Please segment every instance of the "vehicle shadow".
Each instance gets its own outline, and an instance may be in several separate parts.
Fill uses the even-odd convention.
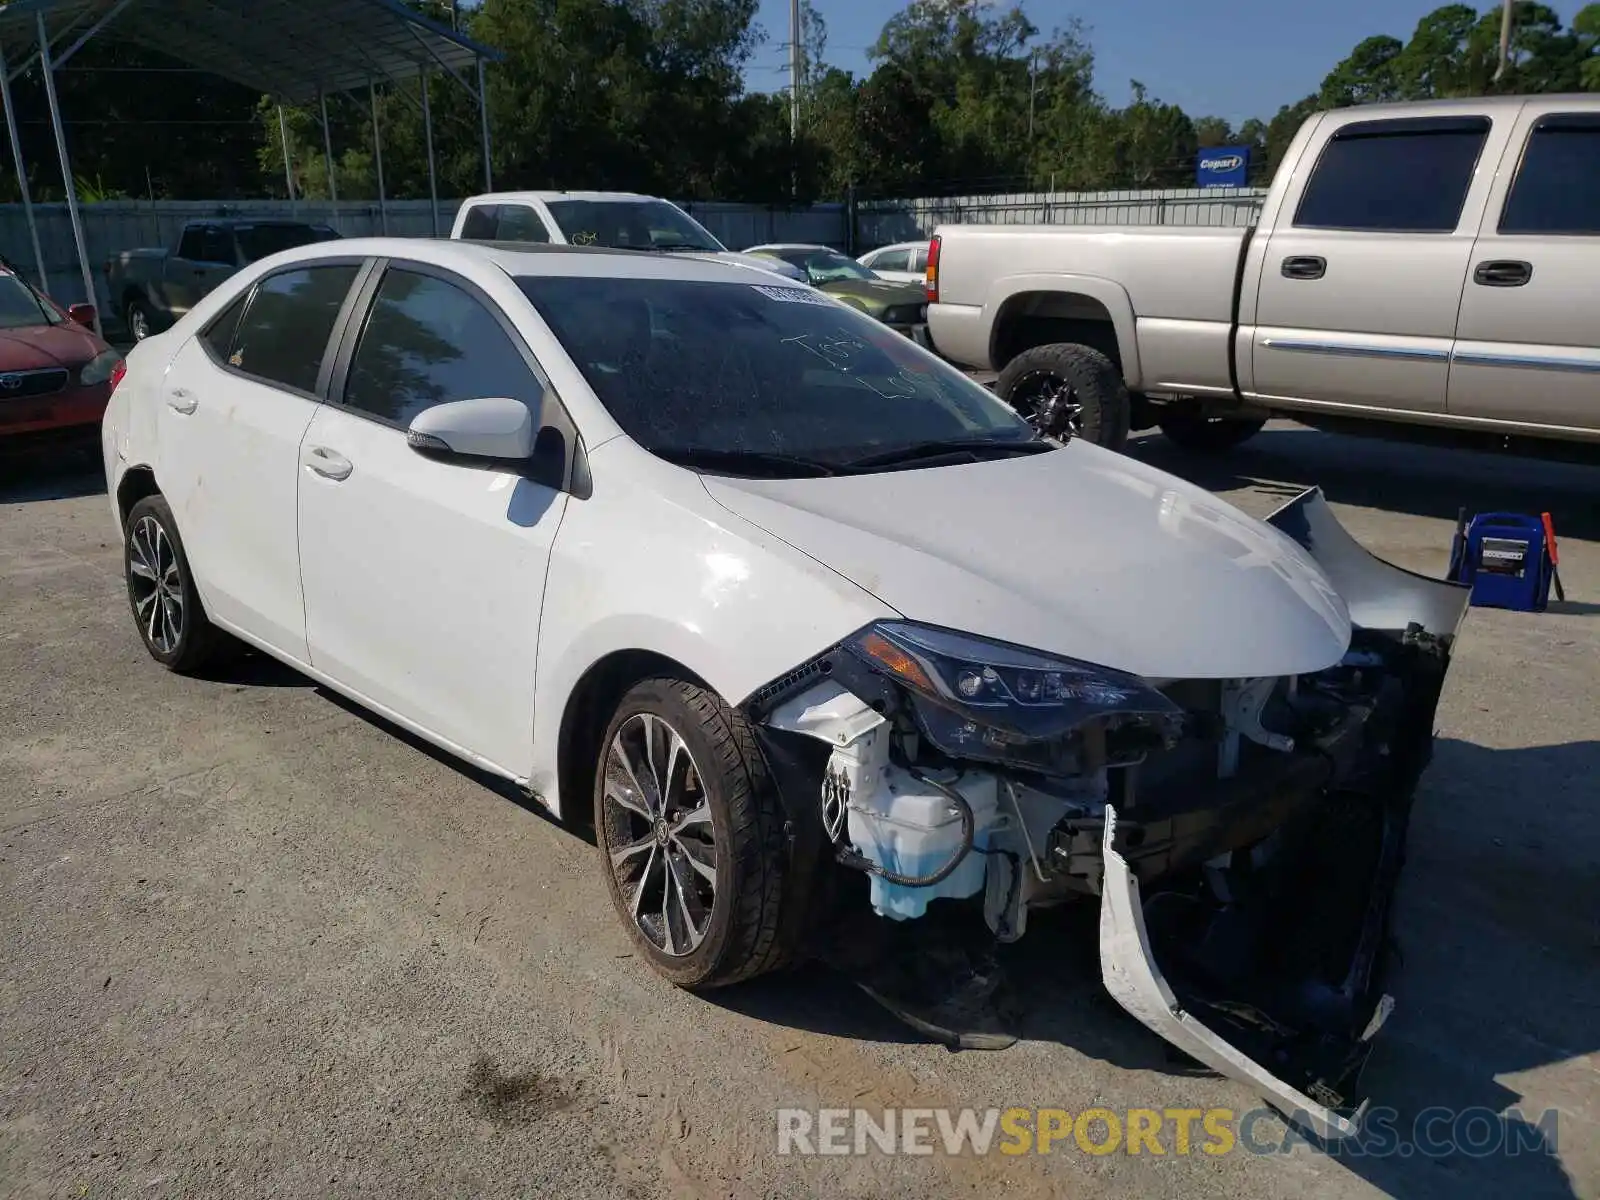
[[[1320,486],[1330,502],[1454,521],[1464,506],[1469,515],[1484,512],[1550,513],[1558,536],[1600,540],[1600,447],[1564,446],[1538,455],[1477,450],[1471,442],[1432,433],[1400,439],[1332,433],[1276,421],[1247,442],[1224,455],[1203,455],[1184,450],[1158,433],[1138,436],[1127,444],[1130,456],[1217,492],[1246,487],[1282,493],[1286,501],[1307,487]]]
[[[106,493],[106,483],[97,440],[93,446],[51,443],[32,447],[11,447],[0,444],[0,503],[25,503],[74,498]]]

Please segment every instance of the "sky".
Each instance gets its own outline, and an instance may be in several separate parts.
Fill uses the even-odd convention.
[[[1068,3],[1063,0],[1022,0],[1025,13],[1045,34],[1076,16],[1084,22],[1095,57],[1095,86],[1113,106],[1129,102],[1129,79],[1141,80],[1153,97],[1180,105],[1190,116],[1219,115],[1236,125],[1254,115],[1268,120],[1282,106],[1315,91],[1325,75],[1363,38],[1385,33],[1407,41],[1420,17],[1440,6],[1441,0],[1205,0],[1114,0],[1110,3]],[[871,69],[865,54],[886,21],[904,6],[901,0],[811,0],[828,27],[828,63],[864,76]],[[788,0],[762,0],[758,20],[767,36],[745,74],[751,91],[772,91],[787,85]],[[1585,0],[1547,0],[1567,23]],[[1490,0],[1469,0],[1482,10],[1497,6]]]

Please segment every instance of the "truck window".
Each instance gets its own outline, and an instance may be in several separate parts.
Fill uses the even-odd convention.
[[[227,229],[216,227],[206,227],[203,232],[200,246],[199,261],[232,265],[236,259],[232,238]]]
[[[1600,234],[1600,114],[1553,114],[1539,119],[1531,132],[1497,227],[1501,234]]]
[[[469,240],[495,240],[497,229],[498,205],[476,205],[469,208],[462,225],[461,238]]]
[[[1490,123],[1483,117],[1385,119],[1354,123],[1340,128],[1321,152],[1293,220],[1296,227],[1414,233],[1449,233],[1456,227]]]
[[[517,204],[503,204],[499,206],[495,238],[504,241],[518,241],[536,243],[549,243],[549,237],[544,223],[537,212],[529,206]]]
[[[190,225],[183,229],[178,247],[178,257],[193,261],[204,261],[202,247],[205,231],[204,226]]]

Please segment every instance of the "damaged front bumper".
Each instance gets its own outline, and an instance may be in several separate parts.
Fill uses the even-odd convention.
[[[1114,721],[1085,723],[1055,760],[975,739],[972,761],[950,752],[951,730],[841,648],[766,690],[752,708],[803,840],[870,877],[868,901],[889,933],[881,948],[857,957],[863,987],[883,999],[877,980],[893,963],[894,926],[927,926],[954,902],[980,906],[995,943],[1021,938],[1030,909],[1098,896],[1102,983],[1125,1010],[1195,1060],[1251,1086],[1282,1112],[1329,1141],[1355,1133],[1363,1110],[1346,1098],[1393,1003],[1382,987],[1390,917],[1414,788],[1431,752],[1433,716],[1467,598],[1467,589],[1412,574],[1373,557],[1344,531],[1314,488],[1268,518],[1311,555],[1349,610],[1354,633],[1343,661],[1313,675],[1274,680],[1170,681],[1160,686],[1183,730],[1152,750]],[[925,940],[907,939],[911,1001],[890,1005],[924,1029],[945,1028],[915,993],[972,993],[959,979],[935,979]],[[1112,674],[1089,681],[1086,693],[1126,687],[1124,708],[1155,724],[1168,720],[1137,686]],[[1021,658],[996,668],[1011,690],[1039,687]],[[900,642],[885,652],[919,654],[916,642]]]

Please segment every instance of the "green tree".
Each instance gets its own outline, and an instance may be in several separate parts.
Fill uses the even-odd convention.
[[[1319,95],[1319,103],[1327,108],[1393,101],[1401,99],[1402,87],[1395,66],[1405,50],[1400,40],[1387,36],[1374,36],[1364,40],[1323,79]]]

